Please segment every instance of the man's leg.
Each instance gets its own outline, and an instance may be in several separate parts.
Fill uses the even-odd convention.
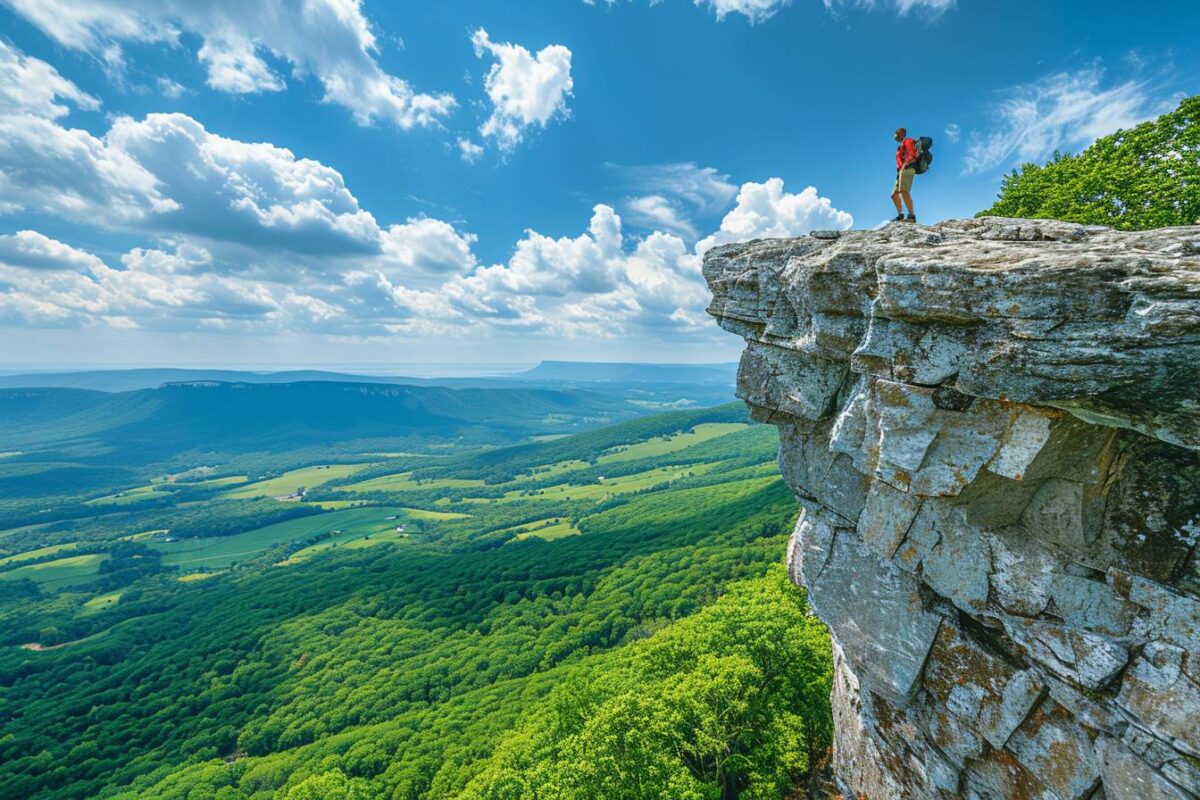
[[[903,212],[901,204],[901,194],[898,189],[892,193],[891,198],[894,204],[898,215],[902,214]]]
[[[904,202],[910,215],[915,215],[911,193],[907,191],[899,193]],[[896,205],[898,213],[901,211],[899,198],[896,201]]]

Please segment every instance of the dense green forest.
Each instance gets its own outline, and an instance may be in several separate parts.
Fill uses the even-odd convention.
[[[831,738],[829,639],[779,565],[797,507],[776,472],[774,428],[750,424],[740,404],[648,416],[572,435],[497,447],[431,440],[402,452],[332,446],[323,462],[306,446],[251,459],[238,455],[154,464],[73,489],[59,486],[47,519],[17,515],[0,536],[0,797],[326,800],[350,798],[713,798],[782,798],[794,791]],[[17,492],[36,496],[36,471]]]
[[[1103,224],[1126,230],[1141,230],[1170,226],[1200,224],[1200,95],[1183,100],[1175,111],[1152,121],[1100,138],[1079,154],[1059,153],[1046,165],[1026,164],[1005,178],[998,201],[980,215],[1058,219],[1086,224]]]

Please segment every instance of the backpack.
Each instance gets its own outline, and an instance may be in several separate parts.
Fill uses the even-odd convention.
[[[932,137],[923,136],[916,139],[916,144],[918,157],[913,166],[916,174],[924,174],[929,168],[933,159],[933,155],[931,151],[933,143]]]

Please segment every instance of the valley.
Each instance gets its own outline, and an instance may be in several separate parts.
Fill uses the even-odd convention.
[[[44,798],[309,797],[303,786],[333,781],[375,796],[508,798],[511,780],[524,780],[530,765],[512,759],[517,741],[546,766],[566,767],[561,743],[592,735],[585,726],[537,744],[548,719],[586,698],[583,721],[633,697],[656,698],[664,725],[684,706],[726,701],[696,694],[669,699],[660,681],[715,665],[696,658],[725,653],[749,677],[767,666],[754,651],[777,638],[805,668],[759,685],[743,711],[766,726],[759,741],[714,738],[712,746],[745,748],[759,780],[786,789],[828,740],[828,647],[823,628],[806,616],[802,592],[787,583],[778,560],[796,509],[774,466],[775,429],[749,423],[740,404],[648,415],[568,435],[512,437],[509,444],[412,437],[401,447],[375,438],[248,455],[239,447],[195,453],[189,446],[163,460],[94,476],[37,504],[24,487],[4,500],[13,523],[0,533],[0,709],[6,735],[0,742],[0,795]],[[793,748],[776,753],[769,714],[781,704],[804,709]],[[647,747],[675,778],[701,786],[717,778],[677,758],[662,740]],[[99,469],[112,455],[75,441],[70,462],[41,463],[40,472]],[[48,453],[35,449],[12,464],[14,475]],[[701,692],[702,675],[680,683]]]

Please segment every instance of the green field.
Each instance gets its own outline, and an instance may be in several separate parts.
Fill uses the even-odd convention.
[[[59,589],[89,582],[99,573],[100,565],[111,557],[105,553],[73,556],[46,562],[19,567],[0,573],[0,581],[27,579],[33,580],[45,589]]]
[[[217,572],[195,572],[182,575],[178,577],[178,581],[185,583],[191,583],[206,580],[217,576],[224,573],[219,571]]]
[[[87,505],[122,505],[131,504],[153,498],[157,495],[161,497],[170,493],[168,488],[158,488],[171,486],[166,483],[157,483],[129,489],[89,501]]]
[[[695,426],[691,432],[681,432],[669,436],[657,437],[648,441],[620,448],[616,448],[598,458],[598,463],[602,464],[647,458],[672,453],[715,438],[746,429],[748,425],[744,423],[703,423]]]
[[[580,535],[581,531],[568,520],[557,518],[550,518],[535,522],[513,527],[505,530],[515,533],[512,541],[517,541],[534,538],[550,541],[570,536]]]
[[[382,492],[475,487],[484,485],[484,481],[475,479],[437,479],[420,481],[412,479],[410,471],[393,475],[386,475],[339,487],[338,491],[362,493],[378,491]]]
[[[685,478],[705,475],[720,466],[718,462],[679,466],[667,466],[623,476],[611,478],[588,484],[557,484],[535,489],[514,490],[506,493],[500,500],[509,502],[519,500],[540,500],[599,501],[619,495],[638,491]],[[471,503],[481,503],[498,502],[492,499],[467,497],[462,502]]]
[[[224,499],[247,499],[257,497],[275,497],[293,495],[301,489],[310,489],[332,480],[347,477],[363,467],[361,464],[342,464],[311,466],[286,472],[279,476],[232,489],[222,494]]]
[[[96,596],[86,601],[83,605],[83,614],[91,614],[98,613],[118,603],[123,593],[122,591],[114,591]]]
[[[75,543],[65,543],[63,544],[49,546],[28,551],[4,558],[0,558],[0,567],[4,567],[26,561],[43,557],[66,550],[73,549],[77,546]]]
[[[88,505],[127,505],[154,498],[168,496],[176,490],[186,487],[203,487],[208,488],[243,483],[248,479],[244,476],[225,476],[206,480],[185,482],[177,481],[170,478],[153,481],[149,484],[133,488],[88,501]]]
[[[330,539],[302,549],[294,553],[279,565],[295,564],[318,553],[337,548],[352,550],[365,548],[380,544],[407,541],[412,534],[389,529],[375,534],[363,534],[359,532],[341,534]]]
[[[376,534],[395,529],[409,518],[408,510],[400,507],[363,507],[342,510],[291,520],[241,534],[230,536],[191,539],[175,542],[151,542],[151,546],[164,554],[162,563],[187,568],[201,567],[222,568],[253,557],[277,544],[308,539],[314,536],[340,531],[336,536],[350,538]],[[391,521],[386,517],[399,517]]]

